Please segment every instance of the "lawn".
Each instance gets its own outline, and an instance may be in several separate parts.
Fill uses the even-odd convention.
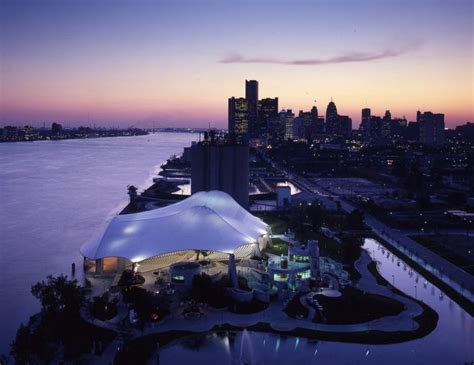
[[[268,253],[280,256],[281,255],[287,255],[288,251],[288,243],[279,238],[272,238],[273,247],[268,247],[262,250],[262,253]]]
[[[289,316],[293,318],[296,318],[300,316],[303,317],[307,317],[309,312],[308,308],[307,308],[301,304],[300,299],[303,294],[304,293],[298,293],[289,301],[287,305],[284,309],[283,311]]]
[[[269,225],[271,229],[273,234],[283,234],[287,231],[288,227],[288,225],[286,221],[277,217],[270,215],[267,213],[256,213],[255,215],[262,219],[265,223]]]
[[[388,297],[374,294],[368,294],[352,287],[346,287],[343,291],[343,295],[335,298],[321,295],[316,295],[315,297],[323,307],[323,313],[324,323],[331,324],[349,324],[362,323],[388,316],[392,316],[397,315],[403,311],[404,307],[402,303]],[[320,317],[317,322],[321,322]]]

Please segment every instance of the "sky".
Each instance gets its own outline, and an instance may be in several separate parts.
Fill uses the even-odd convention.
[[[169,126],[186,127],[227,127],[227,99],[232,96],[244,96],[245,79],[259,80],[259,97],[279,97],[279,107],[307,111],[315,104],[323,115],[328,103],[333,98],[340,114],[352,116],[354,127],[360,123],[361,107],[371,107],[372,114],[383,115],[388,108],[394,117],[404,117],[414,121],[417,110],[445,113],[446,125],[450,127],[474,120],[473,0],[311,0],[166,0],[144,1],[102,0],[0,0],[0,125],[15,125],[61,122],[67,126],[90,125],[131,127]]]

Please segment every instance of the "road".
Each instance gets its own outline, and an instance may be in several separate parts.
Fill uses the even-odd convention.
[[[474,277],[458,267],[439,256],[410,238],[407,233],[391,227],[387,225],[369,213],[365,213],[364,223],[383,239],[416,262],[421,266],[453,289],[461,295],[472,302],[474,302]],[[342,210],[349,213],[353,211],[356,207],[342,196],[329,192],[315,181],[295,173],[289,171],[280,163],[275,162],[266,156],[262,155],[260,156],[282,173],[286,175],[289,180],[310,192],[323,198],[328,198],[339,203]]]

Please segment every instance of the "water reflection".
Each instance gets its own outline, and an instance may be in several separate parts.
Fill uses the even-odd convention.
[[[206,345],[197,352],[188,352],[178,341],[162,349],[160,364],[195,363],[202,363],[211,358],[213,363],[226,364],[238,364],[240,351],[243,343],[247,343],[242,336],[248,337],[249,343],[254,344],[255,350],[249,364],[268,364],[278,362],[278,364],[314,364],[319,363],[342,364],[399,364],[403,362],[414,364],[459,364],[474,360],[474,319],[439,289],[395,255],[396,260],[392,261],[386,249],[373,239],[365,239],[364,247],[376,262],[378,269],[386,280],[393,280],[395,287],[406,293],[423,301],[439,313],[438,327],[429,335],[421,339],[393,345],[368,345],[308,340],[304,338],[285,337],[266,333],[248,332],[247,331],[226,335],[235,337],[235,341],[231,341],[229,350],[215,351],[213,336],[204,336]],[[257,344],[264,344],[260,348]]]

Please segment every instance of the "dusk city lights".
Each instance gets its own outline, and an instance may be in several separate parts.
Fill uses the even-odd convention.
[[[474,364],[474,1],[465,0],[0,0],[0,301],[0,364],[248,364]]]

